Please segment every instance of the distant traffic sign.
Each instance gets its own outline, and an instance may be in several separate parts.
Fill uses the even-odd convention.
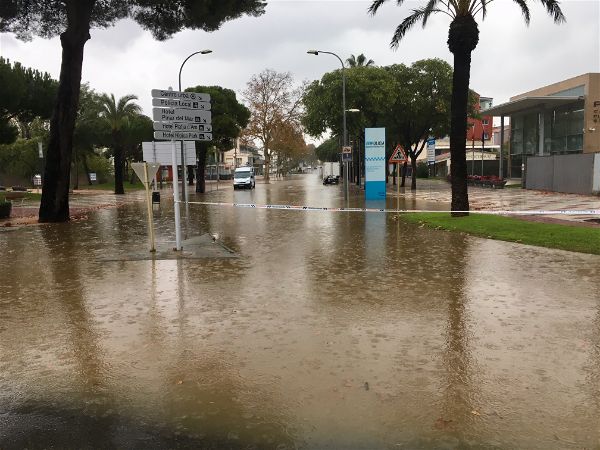
[[[154,122],[153,127],[155,131],[167,131],[176,132],[174,131],[182,132],[186,131],[203,132],[212,132],[212,125],[206,124],[200,124],[180,122]]]
[[[187,132],[169,131],[154,131],[154,139],[165,140],[169,140],[173,139],[178,140],[209,141],[213,140],[212,139],[212,133]]]
[[[175,99],[171,99],[153,98],[152,102],[153,106],[157,107],[168,108],[177,108],[197,110],[211,110],[211,102],[202,102],[193,100]]]
[[[183,92],[157,89],[153,89],[151,92],[153,98],[158,98],[179,99],[196,101],[203,102],[210,102],[211,98],[209,94],[189,92]]]
[[[402,163],[407,162],[407,157],[405,152],[402,146],[401,145],[397,145],[393,153],[388,162],[391,163]]]
[[[352,147],[350,146],[343,146],[342,149],[342,153],[349,154],[353,153],[352,152]]]
[[[210,111],[193,110],[168,108],[165,109],[161,108],[153,108],[153,119],[157,121],[168,122],[183,122],[203,124],[210,124],[212,116]]]

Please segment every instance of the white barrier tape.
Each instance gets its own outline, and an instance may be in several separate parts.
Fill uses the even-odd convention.
[[[264,205],[240,203],[210,202],[186,202],[192,204],[210,206],[263,209],[298,211],[350,212],[366,212],[389,213],[448,213],[451,211],[429,210],[382,209],[370,208],[346,208],[324,207],[315,207],[296,205]],[[454,211],[460,213],[464,213],[468,212],[476,214],[501,215],[600,215],[600,209],[591,209],[589,210],[519,210],[515,211],[511,210],[486,210]]]

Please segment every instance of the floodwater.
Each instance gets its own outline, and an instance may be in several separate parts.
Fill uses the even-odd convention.
[[[105,262],[100,258],[146,247],[145,203],[136,200],[119,208],[96,211],[84,222],[22,228],[0,234],[0,448],[207,448],[308,449],[489,448],[565,449],[600,448],[600,257],[469,237],[402,223],[391,214],[289,211],[191,205],[183,223],[187,238],[210,232],[238,254],[239,258]],[[230,187],[198,196],[192,194],[190,200],[320,206],[344,206],[341,186],[322,186],[316,175],[305,175],[235,193]],[[159,241],[174,240],[171,205],[165,192],[160,210],[154,210]],[[350,206],[363,206],[356,192],[351,194]],[[401,207],[432,207],[402,203]]]

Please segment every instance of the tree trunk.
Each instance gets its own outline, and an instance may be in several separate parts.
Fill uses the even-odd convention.
[[[407,168],[407,162],[405,161],[402,166],[403,167],[402,172],[402,179],[400,187],[405,187],[406,176]]]
[[[196,193],[205,193],[206,189],[205,176],[206,161],[207,153],[207,145],[202,143],[197,145],[198,153],[198,158],[196,176]]]
[[[270,179],[270,154],[268,149],[265,145],[264,152],[265,159],[264,170],[264,181],[265,183],[269,183]]]
[[[123,184],[124,176],[124,166],[123,155],[124,151],[120,144],[119,145],[115,139],[114,156],[115,185],[114,193],[119,195],[125,193]]]
[[[452,216],[461,216],[468,215],[469,207],[467,180],[466,147],[467,123],[467,114],[469,91],[471,53],[477,45],[479,35],[477,24],[472,15],[456,17],[450,26],[448,45],[454,57],[453,87],[451,105],[451,125],[450,140],[452,200],[451,204]]]
[[[416,188],[417,170],[417,157],[412,155],[411,156],[412,177],[411,180],[411,189],[412,191],[416,191],[417,187]]]
[[[83,57],[85,43],[90,39],[90,16],[96,0],[71,0],[66,2],[67,18],[67,30],[61,34],[62,56],[61,68],[56,103],[50,123],[50,133],[43,182],[42,198],[39,213],[39,222],[64,222],[69,220],[69,186],[73,135],[79,99]]]
[[[193,169],[194,171],[194,167],[193,165],[191,166],[187,166],[188,185],[191,186],[195,185],[194,184],[194,174]]]
[[[75,150],[74,153],[74,160],[75,174],[75,178],[73,188],[73,190],[79,190],[79,163],[77,155],[77,150]]]

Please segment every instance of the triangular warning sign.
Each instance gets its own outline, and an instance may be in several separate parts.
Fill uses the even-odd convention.
[[[156,175],[158,170],[160,167],[160,163],[132,163],[131,165],[134,171],[139,178],[142,183],[147,183],[147,184],[151,183]],[[146,171],[145,166],[147,165],[148,180],[146,180]]]
[[[402,146],[398,144],[389,160],[389,163],[402,163],[407,162],[407,157],[405,151]]]

